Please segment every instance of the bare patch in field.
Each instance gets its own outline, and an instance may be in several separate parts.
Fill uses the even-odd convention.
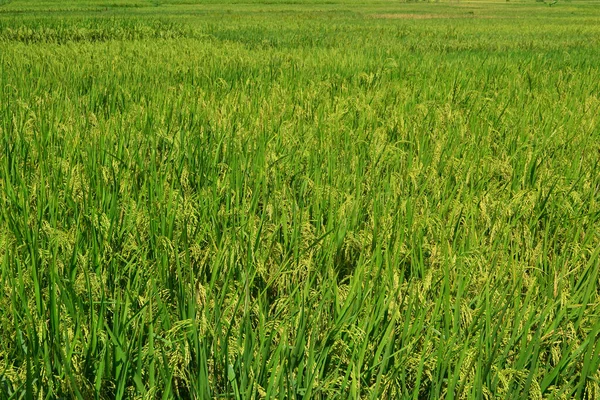
[[[411,19],[415,20],[432,19],[450,19],[485,18],[492,18],[488,16],[477,16],[473,14],[419,14],[397,13],[387,13],[385,14],[374,14],[370,17],[380,19]]]

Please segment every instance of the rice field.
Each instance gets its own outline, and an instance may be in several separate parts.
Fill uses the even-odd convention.
[[[405,2],[386,0],[65,0],[0,0],[0,399],[600,399],[600,2],[594,0]]]

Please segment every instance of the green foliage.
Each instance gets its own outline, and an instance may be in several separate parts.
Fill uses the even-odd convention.
[[[600,394],[600,257],[600,8],[591,2],[560,3],[551,8],[533,3],[400,4],[393,2],[198,5],[168,2],[68,2],[15,0],[1,8],[0,24],[0,398],[99,398],[237,398],[598,398]]]

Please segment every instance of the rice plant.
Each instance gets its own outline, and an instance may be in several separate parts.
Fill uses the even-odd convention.
[[[595,1],[558,2],[553,8],[533,1],[436,3],[399,3],[391,1],[192,1],[15,0],[0,3],[0,399],[171,399],[277,399],[600,398],[600,8]]]

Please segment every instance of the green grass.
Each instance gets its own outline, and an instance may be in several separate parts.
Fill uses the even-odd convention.
[[[232,399],[427,398],[600,398],[600,3],[590,1],[560,2],[551,7],[534,1],[431,3],[401,3],[393,1],[198,2],[190,1],[11,1],[0,4],[0,399],[228,398]]]

